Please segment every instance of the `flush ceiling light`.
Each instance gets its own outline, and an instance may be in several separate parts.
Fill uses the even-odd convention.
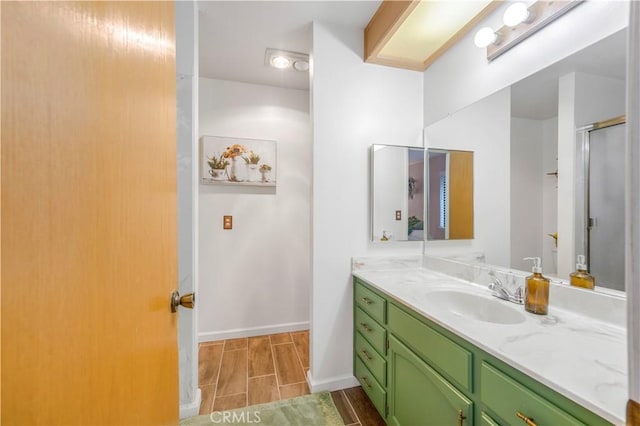
[[[284,69],[289,67],[291,63],[291,61],[287,58],[283,56],[278,55],[271,58],[270,62],[273,67],[280,69]]]
[[[517,2],[508,7],[505,12],[503,18],[504,25],[510,27],[514,27],[523,22],[530,23],[533,19],[532,15],[525,4],[521,2]]]
[[[291,70],[304,72],[309,70],[309,56],[302,53],[266,48],[264,61],[265,65],[284,70]]]
[[[490,45],[497,42],[499,40],[499,36],[492,28],[488,27],[482,27],[476,34],[474,40],[475,45],[480,48],[485,48]]]

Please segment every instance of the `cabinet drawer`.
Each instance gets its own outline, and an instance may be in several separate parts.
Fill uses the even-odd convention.
[[[577,419],[562,410],[488,364],[484,362],[481,367],[481,376],[480,393],[482,401],[496,414],[506,422],[510,424],[519,423],[523,420],[518,418],[517,413],[520,413],[539,425],[583,425]]]
[[[367,314],[359,308],[356,308],[355,317],[355,328],[362,334],[378,353],[386,356],[386,330]]]
[[[407,314],[390,303],[388,310],[388,329],[413,349],[422,358],[429,361],[433,366],[446,374],[462,388],[471,391],[472,387],[472,353],[461,347],[420,321]]]
[[[386,361],[366,340],[359,332],[356,332],[355,339],[355,350],[358,356],[361,360],[368,368],[382,386],[386,386]]]
[[[372,292],[362,284],[356,280],[355,283],[355,298],[356,304],[373,318],[381,324],[386,324],[386,300]]]
[[[356,357],[355,364],[355,374],[363,389],[377,410],[383,418],[386,418],[386,391],[376,380],[372,374],[362,362],[359,357]]]

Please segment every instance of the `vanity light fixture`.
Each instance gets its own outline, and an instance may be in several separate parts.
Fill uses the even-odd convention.
[[[264,61],[265,65],[284,70],[292,70],[301,72],[305,72],[309,70],[309,56],[302,53],[266,48]]]
[[[521,2],[514,3],[506,9],[503,19],[505,26],[495,31],[489,27],[479,29],[474,39],[476,46],[487,49],[487,60],[491,61],[565,14],[586,0],[547,1],[539,0],[527,8],[525,4]]]

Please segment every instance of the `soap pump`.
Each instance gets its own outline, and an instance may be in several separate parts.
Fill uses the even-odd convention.
[[[584,255],[578,255],[577,258],[576,271],[570,275],[570,282],[571,286],[574,286],[589,289],[594,289],[595,285],[595,278],[587,272],[587,267]]]
[[[528,257],[523,260],[532,260],[533,262],[532,274],[526,278],[525,301],[525,310],[534,314],[545,315],[548,313],[549,294],[549,285],[550,281],[542,275],[541,260],[539,257]]]

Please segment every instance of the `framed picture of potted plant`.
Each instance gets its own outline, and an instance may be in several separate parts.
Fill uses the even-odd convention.
[[[201,136],[200,141],[200,178],[202,184],[248,186],[276,186],[276,141],[215,136]]]

